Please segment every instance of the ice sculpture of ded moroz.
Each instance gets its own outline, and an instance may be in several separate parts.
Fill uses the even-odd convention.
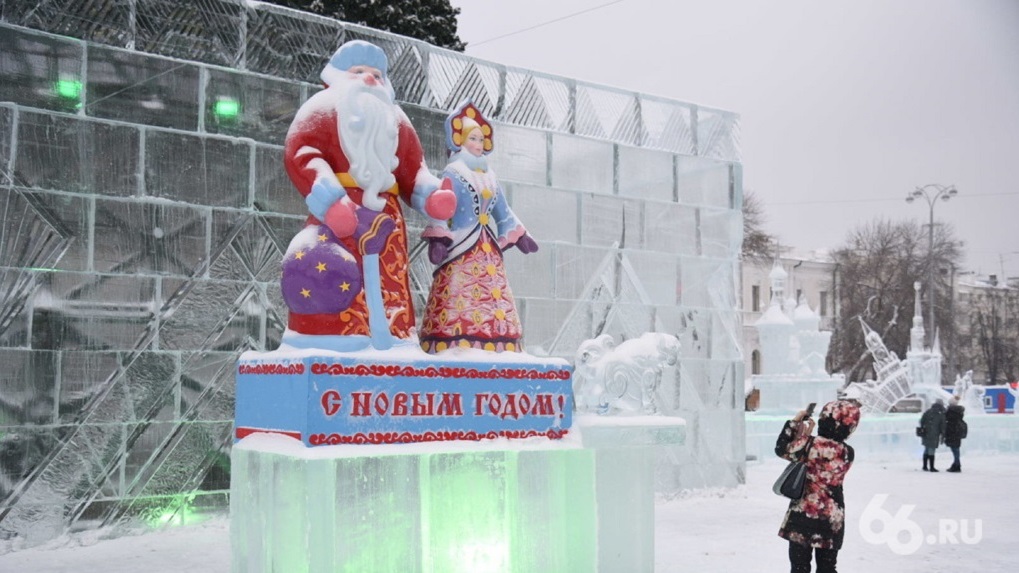
[[[298,334],[343,336],[338,351],[368,346],[365,337],[371,336],[375,349],[390,347],[389,335],[406,340],[415,324],[409,284],[406,228],[400,205],[400,199],[437,221],[451,216],[456,202],[450,189],[438,189],[440,181],[428,171],[418,137],[403,111],[394,103],[394,92],[387,76],[388,61],[382,49],[366,41],[352,41],[341,46],[321,74],[327,88],[314,95],[301,107],[286,138],[285,161],[287,172],[308,205],[309,215],[306,228],[294,238],[284,258],[282,288],[290,313],[286,343],[320,347],[324,339],[303,340]]]

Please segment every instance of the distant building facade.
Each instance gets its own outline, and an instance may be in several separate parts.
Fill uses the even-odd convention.
[[[976,384],[994,385],[1019,381],[1019,276],[1003,280],[994,275],[984,277],[969,273],[957,275],[954,285],[955,292],[953,299],[956,324],[956,353],[949,368],[959,372],[973,371],[972,379]]]
[[[944,357],[943,367],[947,384],[970,369],[974,383],[981,385],[1009,384],[1019,381],[1019,277],[1000,278],[994,275],[982,276],[972,273],[959,273],[953,279],[952,313],[956,322],[956,331],[951,340],[942,337],[940,342]],[[787,273],[783,307],[796,306],[802,297],[819,318],[821,331],[832,331],[840,311],[837,293],[839,281],[838,267],[824,251],[802,254],[786,253],[778,259],[778,264]],[[771,274],[774,268],[773,260],[758,263],[744,262],[741,271],[741,302],[743,355],[746,377],[762,374],[761,343],[756,325],[768,309],[771,298]]]

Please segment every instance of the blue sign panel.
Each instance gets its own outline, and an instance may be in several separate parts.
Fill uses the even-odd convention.
[[[380,356],[344,355],[284,357],[270,353],[248,353],[239,361],[236,396],[236,435],[238,439],[255,432],[274,432],[293,436],[309,446],[338,444],[395,443],[453,440],[476,440],[501,437],[518,438],[541,436],[557,439],[566,434],[572,422],[572,369],[564,360],[536,358],[505,363],[449,361],[431,355],[425,360],[408,359],[380,360]]]

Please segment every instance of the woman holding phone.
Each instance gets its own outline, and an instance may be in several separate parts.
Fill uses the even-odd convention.
[[[854,459],[854,449],[844,442],[857,427],[860,417],[860,408],[854,401],[838,400],[827,403],[822,409],[817,424],[818,436],[812,436],[815,424],[812,418],[812,407],[800,412],[792,419],[786,422],[776,442],[776,455],[791,461],[803,459],[806,463],[806,478],[802,497],[791,501],[779,531],[779,536],[789,541],[789,556],[792,573],[810,573],[812,556],[817,558],[817,573],[836,573],[837,554],[843,543],[845,520],[845,506],[842,486],[844,478]]]

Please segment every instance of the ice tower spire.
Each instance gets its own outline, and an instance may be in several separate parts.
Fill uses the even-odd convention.
[[[913,284],[915,293],[914,300],[914,310],[913,325],[910,331],[911,337],[910,350],[916,352],[921,352],[924,348],[925,331],[922,313],[922,306],[920,293],[922,284],[918,281]]]
[[[754,324],[758,330],[762,355],[762,374],[776,374],[788,372],[790,367],[790,338],[795,330],[792,320],[783,312],[782,303],[787,275],[777,258],[775,264],[769,275],[772,290],[769,307]]]
[[[788,274],[783,268],[779,260],[777,258],[774,263],[773,268],[769,274],[771,285],[771,304],[777,304],[781,305],[784,300],[785,285]]]

